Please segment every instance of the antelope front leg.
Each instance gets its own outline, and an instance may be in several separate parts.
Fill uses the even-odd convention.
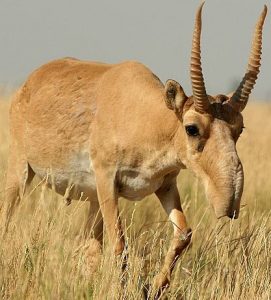
[[[187,225],[186,220],[181,207],[179,193],[176,184],[176,178],[168,180],[165,180],[163,185],[160,189],[155,192],[160,201],[163,207],[169,216],[171,222],[172,222],[174,230],[174,235],[167,253],[165,259],[163,266],[160,272],[154,279],[153,288],[155,292],[161,293],[164,288],[169,285],[170,281],[170,277],[173,269],[180,255],[190,242],[191,238],[191,229]]]
[[[112,249],[115,255],[121,255],[124,249],[124,239],[122,231],[118,208],[118,197],[116,193],[115,184],[115,180],[114,175],[110,176],[110,172],[106,172],[103,170],[95,170],[97,189],[98,199],[103,219],[108,235],[111,246],[112,244]]]

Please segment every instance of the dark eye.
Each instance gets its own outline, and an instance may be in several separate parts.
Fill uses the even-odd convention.
[[[190,136],[198,136],[199,134],[199,130],[197,126],[195,125],[187,125],[186,127],[185,125],[186,133]]]

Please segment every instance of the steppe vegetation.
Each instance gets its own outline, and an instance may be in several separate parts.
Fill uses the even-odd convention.
[[[122,221],[126,229],[126,237],[129,254],[128,267],[125,276],[125,288],[122,287],[120,269],[118,264],[111,255],[105,241],[103,256],[92,240],[85,242],[80,238],[87,214],[88,203],[76,201],[67,207],[62,197],[43,187],[40,180],[36,178],[20,205],[13,219],[8,233],[3,237],[2,233],[4,218],[0,211],[0,299],[142,299],[142,287],[150,284],[154,276],[159,270],[172,233],[171,226],[154,195],[140,202],[131,202],[121,199]],[[183,207],[190,225],[193,230],[193,242],[190,248],[183,254],[176,267],[171,286],[163,297],[167,299],[271,299],[271,105],[250,101],[244,113],[246,127],[238,143],[239,155],[243,163],[245,172],[245,187],[239,219],[234,221],[224,218],[217,221],[209,204],[206,200],[200,183],[189,171],[182,171],[179,177],[179,187],[182,198]],[[0,208],[4,201],[4,188],[9,136],[8,131],[8,115],[9,99],[1,99],[0,104]]]

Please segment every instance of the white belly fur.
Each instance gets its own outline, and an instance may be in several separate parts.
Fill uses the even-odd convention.
[[[93,196],[96,197],[96,184],[95,177],[91,162],[89,158],[89,153],[86,151],[82,151],[75,156],[65,167],[61,168],[46,168],[48,169],[41,168],[34,163],[30,163],[31,168],[32,168],[36,175],[48,183],[48,185],[54,188],[56,192],[69,198],[76,200],[81,198],[83,200],[90,200]],[[69,190],[67,195],[67,189]]]
[[[34,162],[29,164],[37,176],[44,180],[60,194],[66,196],[71,199],[86,199],[90,200],[93,196],[96,197],[96,184],[95,175],[89,155],[88,151],[82,151],[71,159],[70,163],[63,168],[46,169],[38,167]],[[164,177],[157,178],[153,179],[152,173],[150,170],[138,169],[132,169],[128,167],[118,169],[117,180],[117,188],[119,196],[121,196],[130,200],[140,200],[156,191],[163,183]],[[67,195],[67,189],[69,189],[69,193]]]

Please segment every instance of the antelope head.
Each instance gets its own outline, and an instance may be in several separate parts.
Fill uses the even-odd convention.
[[[267,7],[265,6],[256,25],[252,43],[252,48],[246,73],[239,86],[235,92],[231,95],[223,95],[211,96],[207,94],[204,81],[201,64],[200,35],[201,37],[201,15],[204,2],[199,8],[196,15],[192,46],[190,69],[193,95],[188,98],[179,84],[172,80],[167,81],[165,88],[166,94],[166,103],[169,108],[174,110],[181,120],[181,129],[182,139],[186,141],[181,154],[182,160],[184,164],[201,178],[204,184],[207,197],[214,208],[216,216],[219,218],[225,216],[232,218],[238,218],[241,197],[243,190],[244,176],[242,164],[238,156],[236,148],[236,143],[244,127],[243,123],[242,112],[246,105],[250,94],[255,84],[259,72],[261,56],[262,42],[262,30],[267,11]]]

